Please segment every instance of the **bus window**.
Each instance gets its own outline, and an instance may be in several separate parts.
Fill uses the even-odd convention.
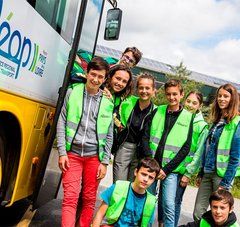
[[[89,0],[87,5],[84,22],[83,26],[82,35],[79,44],[78,50],[80,50],[80,49],[92,52],[94,50],[95,50],[96,41],[98,33],[93,31],[95,31],[98,30],[100,18],[101,13],[102,15],[103,2],[105,1],[101,0]]]
[[[28,0],[28,1],[32,7],[34,7],[37,12],[57,31],[70,45],[72,41],[74,27],[76,18],[77,18],[77,11],[81,2],[81,1],[77,0],[73,0],[69,1],[65,0],[43,0],[39,1],[35,0]]]

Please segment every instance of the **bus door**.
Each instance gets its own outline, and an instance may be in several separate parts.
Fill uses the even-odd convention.
[[[72,49],[70,53],[69,64],[66,69],[65,78],[60,93],[57,108],[55,114],[55,118],[53,122],[48,148],[46,150],[45,158],[42,162],[40,170],[40,174],[35,191],[33,195],[34,209],[38,207],[43,205],[49,201],[57,197],[58,191],[61,184],[61,172],[58,166],[58,156],[57,149],[51,146],[54,140],[55,136],[55,130],[58,118],[66,91],[68,86],[69,77],[76,54],[78,50],[84,50],[93,54],[94,54],[103,8],[104,4],[104,0],[86,0],[78,1],[77,7],[71,4],[75,1],[58,0],[59,3],[63,2],[67,5],[68,3],[68,16],[72,18],[73,16],[78,19],[74,21],[71,20],[71,25],[74,24],[75,36],[73,39]],[[55,10],[57,17],[60,10],[64,11],[62,8]],[[71,12],[71,9],[73,10],[77,9],[77,13],[73,15]],[[77,23],[81,23],[82,19],[82,26],[78,27]],[[60,20],[61,20],[68,17],[61,17],[60,15]],[[61,22],[66,24],[68,23],[63,21]],[[78,40],[75,39],[79,36]]]

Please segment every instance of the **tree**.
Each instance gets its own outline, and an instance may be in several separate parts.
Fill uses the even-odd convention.
[[[201,88],[201,87],[203,84],[190,79],[191,71],[187,70],[187,68],[188,67],[184,66],[182,60],[178,66],[170,66],[171,70],[174,73],[170,74],[166,74],[166,76],[167,80],[172,79],[177,79],[181,81],[183,86],[184,94],[187,95],[190,91],[195,90],[199,91]],[[156,94],[156,96],[154,100],[154,103],[157,105],[163,104],[167,104],[167,101],[165,95],[164,88],[164,84],[163,86],[159,88]]]

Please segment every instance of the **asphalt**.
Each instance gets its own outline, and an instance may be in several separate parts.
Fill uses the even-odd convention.
[[[53,200],[37,210],[31,223],[30,227],[40,226],[38,227],[60,226],[61,214],[61,204],[62,192],[61,187],[57,198],[57,199]],[[179,225],[184,224],[188,222],[193,221],[192,216],[194,204],[197,192],[197,188],[192,187],[188,186],[185,192],[182,204],[181,217],[180,215]],[[112,173],[111,168],[109,168],[106,176],[102,181],[99,187],[98,194],[98,196],[96,206],[96,210],[97,210],[101,202],[99,195],[105,188],[111,185],[112,181]],[[240,200],[235,199],[235,212],[237,215],[239,221],[240,219]],[[157,221],[156,220],[152,227],[157,227]],[[154,219],[157,220],[156,218]]]

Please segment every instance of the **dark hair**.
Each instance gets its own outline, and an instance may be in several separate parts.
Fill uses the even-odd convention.
[[[181,95],[183,92],[183,88],[181,83],[180,80],[175,79],[171,79],[167,81],[164,85],[165,92],[167,88],[172,87],[178,87],[180,91]]]
[[[114,76],[117,71],[126,71],[129,75],[129,79],[125,88],[121,91],[117,93],[114,94],[118,96],[123,96],[125,98],[131,94],[132,94],[133,86],[133,82],[131,70],[126,66],[124,65],[117,64],[110,68],[108,76],[106,83],[106,87],[110,90],[111,90],[111,85],[110,85],[112,77]]]
[[[147,158],[142,158],[144,159],[140,160],[136,168],[137,169],[137,173],[141,167],[148,168],[149,170],[149,172],[155,172],[157,177],[158,173],[159,175],[160,167],[158,163],[154,158],[146,157]]]
[[[232,206],[233,208],[234,203],[234,199],[231,193],[228,191],[224,189],[218,189],[218,190],[212,193],[209,199],[209,203],[211,207],[211,202],[214,201],[221,201],[226,204],[228,203],[231,210]]]
[[[144,72],[145,73],[141,73],[141,74],[137,76],[137,79],[136,84],[138,88],[139,82],[142,78],[143,79],[147,79],[152,80],[153,84],[153,88],[155,88],[155,78],[150,73]]]
[[[219,90],[222,89],[226,90],[227,91],[231,94],[231,97],[229,105],[227,109],[225,118],[226,118],[228,124],[235,116],[237,116],[239,113],[238,109],[239,107],[239,96],[237,92],[237,90],[233,85],[229,84],[223,84],[225,85],[221,85],[217,90],[216,95],[211,108],[211,119],[213,123],[215,123],[219,121],[221,119],[222,113],[221,109],[220,109],[217,101],[218,97]]]
[[[143,54],[139,51],[140,50],[135,47],[127,47],[123,53],[122,55],[123,55],[128,52],[132,52],[135,59],[135,64],[136,66],[141,59],[142,55]]]
[[[109,65],[103,58],[99,57],[94,57],[89,63],[87,67],[87,74],[91,69],[94,70],[105,70],[106,72],[105,76],[108,75],[109,69]]]
[[[197,91],[191,91],[187,94],[186,99],[192,94],[196,95],[196,96],[198,100],[200,105],[203,103],[203,97],[202,93],[201,93]]]

